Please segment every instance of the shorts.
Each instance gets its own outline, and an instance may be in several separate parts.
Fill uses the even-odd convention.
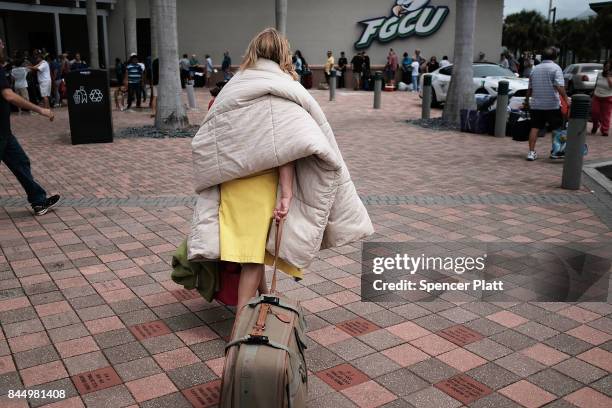
[[[39,87],[41,95],[41,97],[49,97],[51,94],[51,81],[45,81],[39,83]]]
[[[158,95],[158,86],[156,85],[152,85],[151,97],[157,97]]]
[[[546,110],[531,109],[530,112],[531,129],[546,129],[548,124],[549,129],[555,130],[563,127],[563,118],[560,109]]]
[[[15,91],[17,94],[27,101],[29,101],[29,96],[28,89],[26,88],[16,88]]]

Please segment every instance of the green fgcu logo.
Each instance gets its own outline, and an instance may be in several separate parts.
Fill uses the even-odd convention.
[[[387,17],[381,17],[360,21],[365,27],[359,39],[353,46],[357,49],[361,49],[368,48],[374,40],[384,43],[388,42],[396,38],[404,38],[412,36],[425,37],[434,33],[440,28],[449,12],[448,6],[432,6],[428,5],[431,0],[396,0],[394,5],[391,10],[392,14]]]

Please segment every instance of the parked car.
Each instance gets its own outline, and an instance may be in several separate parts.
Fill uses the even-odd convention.
[[[603,68],[603,64],[589,63],[579,63],[567,66],[563,72],[566,90],[569,95],[576,93],[584,93],[591,94],[594,90],[596,79],[598,74]]]
[[[509,94],[516,96],[526,96],[528,87],[528,79],[524,78],[520,78],[510,70],[494,63],[473,63],[474,79],[474,92],[481,94],[497,95],[498,84],[500,80],[507,80],[509,83]],[[453,64],[439,69],[432,72],[432,106],[437,106],[445,102],[450,82]],[[419,95],[422,97],[423,76],[420,77],[420,88]]]

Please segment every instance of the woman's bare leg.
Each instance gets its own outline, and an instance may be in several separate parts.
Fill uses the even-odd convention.
[[[258,288],[259,294],[268,294],[269,292],[269,290],[267,286],[265,271],[264,272],[262,275]]]
[[[246,263],[242,265],[238,289],[238,299],[236,309],[237,316],[239,314],[242,308],[251,298],[255,296],[262,280],[263,275],[265,280],[264,268],[263,264]]]

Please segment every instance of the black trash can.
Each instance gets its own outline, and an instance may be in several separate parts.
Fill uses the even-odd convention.
[[[108,143],[113,141],[113,133],[108,73],[103,70],[82,70],[68,73],[65,77],[67,93],[69,120],[72,144]]]

